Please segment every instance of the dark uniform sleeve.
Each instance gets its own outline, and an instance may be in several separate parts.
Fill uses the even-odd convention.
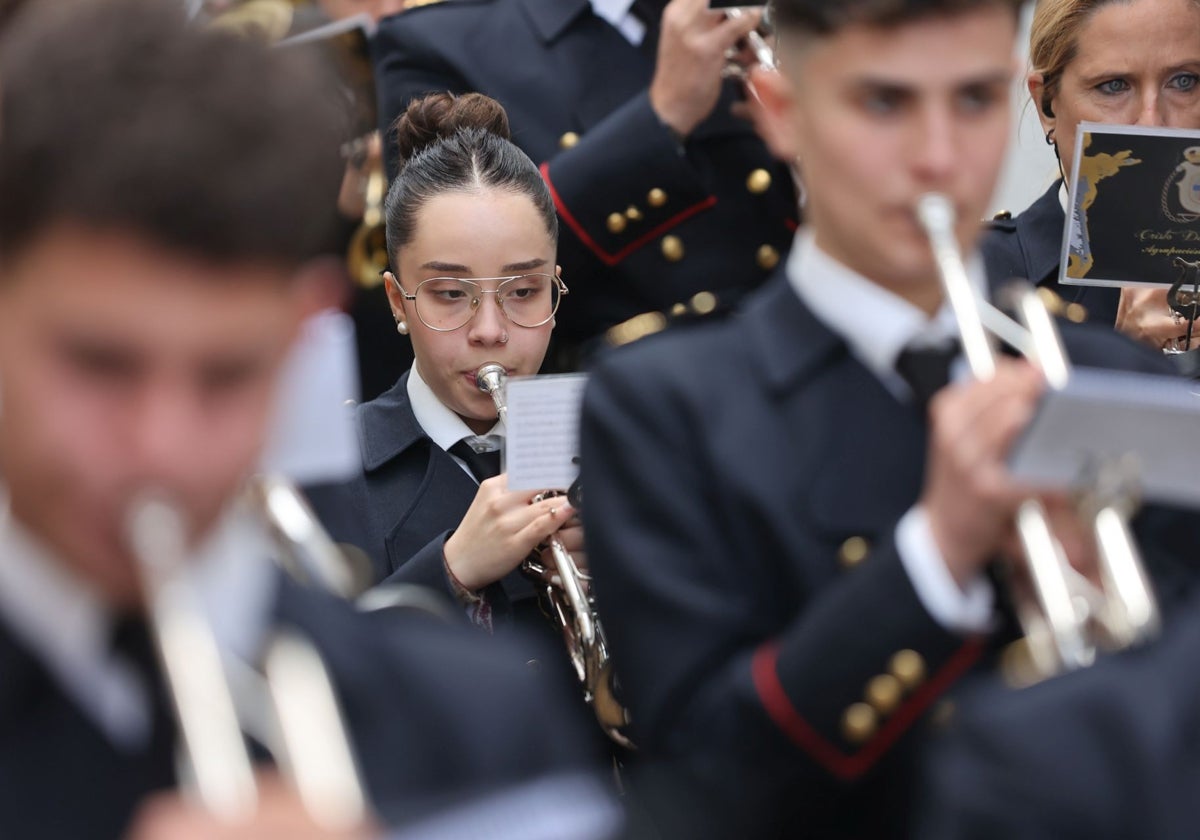
[[[735,521],[744,511],[728,495],[728,478],[711,470],[710,443],[697,433],[695,419],[704,408],[667,383],[634,373],[634,365],[608,365],[595,374],[586,393],[582,443],[587,498],[584,513],[600,609],[613,644],[616,668],[630,699],[639,738],[650,754],[678,757],[719,786],[740,809],[785,810],[800,801],[843,793],[885,759],[927,709],[979,657],[983,644],[945,631],[923,610],[889,539],[856,568],[837,578],[817,570],[836,566],[831,555],[811,558],[816,578],[829,578],[805,607],[784,586],[779,568],[794,559],[770,554],[751,511],[746,522]],[[802,551],[802,546],[776,546],[777,552]]]
[[[561,218],[577,245],[587,250],[591,256],[610,268],[697,213],[712,207],[718,200],[705,185],[680,141],[661,123],[650,104],[648,93],[642,93],[623,105],[585,135],[568,141],[569,147],[541,165]],[[630,137],[639,138],[637,143],[627,142]]]

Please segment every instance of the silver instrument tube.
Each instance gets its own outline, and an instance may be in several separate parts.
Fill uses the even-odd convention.
[[[1092,487],[1090,511],[1104,590],[1098,593],[1072,569],[1050,527],[1044,508],[1036,499],[1027,499],[1020,507],[1015,521],[1027,563],[1037,605],[1019,602],[1016,606],[1036,666],[1042,675],[1092,664],[1099,646],[1122,647],[1145,639],[1157,632],[1159,625],[1157,604],[1128,525],[1128,486]],[[955,236],[956,213],[950,200],[941,194],[926,194],[918,200],[916,215],[929,240],[945,291],[959,327],[965,356],[973,376],[982,382],[991,379],[996,371],[994,351],[988,329],[998,319],[1009,320],[978,297],[970,285]],[[1032,287],[1017,297],[1016,303],[1023,325],[1010,322],[1002,327],[1006,337],[1020,331],[1013,343],[1039,367],[1051,388],[1060,389],[1067,385],[1071,368],[1054,321]]]
[[[187,524],[180,510],[157,494],[149,494],[132,505],[127,524],[129,541],[142,575],[149,621],[181,733],[182,780],[209,814],[231,825],[248,820],[258,806],[258,791],[238,709],[212,624],[185,573],[188,561]],[[294,634],[273,638],[266,656],[265,696],[244,697],[249,690],[262,688],[244,680],[238,684],[241,698],[275,710],[273,738],[268,744],[313,820],[327,829],[344,829],[363,822],[368,803],[329,675],[312,645]]]
[[[129,520],[130,543],[141,569],[148,599],[148,614],[181,733],[186,766],[182,775],[203,807],[215,817],[231,824],[246,820],[257,806],[257,792],[252,763],[242,736],[231,691],[221,661],[216,639],[200,604],[181,577],[187,562],[187,528],[178,509],[155,495],[136,501]]]

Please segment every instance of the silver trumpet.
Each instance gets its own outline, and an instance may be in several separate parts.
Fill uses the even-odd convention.
[[[187,523],[180,509],[162,496],[149,494],[136,501],[128,514],[127,534],[142,577],[148,618],[180,731],[180,778],[199,803],[215,817],[230,824],[247,820],[257,808],[257,786],[243,728],[269,747],[314,821],[329,830],[344,830],[361,824],[367,816],[367,800],[329,674],[312,644],[294,634],[277,634],[268,647],[262,676],[245,664],[224,662],[211,621],[185,572],[188,562]]]
[[[746,44],[754,55],[755,64],[762,69],[771,70],[779,69],[775,50],[760,30],[754,29],[745,37]],[[736,78],[746,83],[753,95],[757,98],[757,93],[753,88],[749,77],[750,69],[736,62],[736,49],[729,57],[729,61],[724,68],[723,75],[729,78]],[[728,19],[743,19],[748,12],[742,8],[732,7],[724,10]],[[770,29],[770,4],[763,6],[763,21]]]
[[[1037,499],[1028,499],[1019,507],[1016,524],[1028,569],[1033,596],[1014,590],[1015,607],[1025,635],[1035,679],[1092,664],[1099,649],[1123,648],[1156,636],[1160,625],[1158,606],[1127,521],[1136,507],[1136,494],[1124,471],[1123,463],[1101,465],[1080,496],[1080,513],[1091,522],[1098,552],[1101,587],[1096,587],[1071,567],[1050,527],[1045,510]],[[1065,388],[1071,367],[1056,327],[1041,297],[1026,283],[1013,296],[1020,323],[1014,321],[977,295],[969,282],[955,236],[955,210],[949,198],[939,194],[926,194],[919,199],[916,214],[931,244],[946,295],[959,326],[964,354],[974,379],[985,381],[995,376],[996,364],[991,334],[1005,340],[1039,367],[1051,389]]]
[[[539,553],[534,553],[522,563],[522,571],[539,585],[547,606],[563,635],[569,657],[585,696],[605,734],[622,747],[632,749],[634,745],[626,733],[631,718],[617,696],[617,685],[604,632],[588,586],[591,578],[579,568],[556,534],[551,534]],[[503,392],[507,373],[502,365],[490,361],[478,369],[474,378],[480,390],[490,395],[502,420],[507,420],[507,408]],[[533,497],[534,504],[550,497],[567,495],[562,491],[550,490]],[[543,558],[547,553],[551,559],[548,565]],[[577,493],[571,501],[579,501]]]

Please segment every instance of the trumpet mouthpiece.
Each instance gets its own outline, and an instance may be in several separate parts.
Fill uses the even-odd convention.
[[[476,371],[475,378],[477,387],[482,391],[489,394],[494,394],[502,385],[506,377],[506,369],[498,363],[488,362],[483,365]]]
[[[918,219],[922,226],[928,231],[948,232],[953,230],[955,221],[955,211],[952,202],[944,195],[937,193],[926,193],[918,199],[916,210]]]

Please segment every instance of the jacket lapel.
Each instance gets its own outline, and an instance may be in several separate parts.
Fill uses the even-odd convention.
[[[925,416],[914,407],[898,401],[850,351],[847,345],[804,305],[780,271],[745,314],[755,354],[765,374],[771,398],[783,426],[779,436],[785,443],[797,508],[832,539],[854,535],[878,535],[916,500],[923,479],[926,431]]]

